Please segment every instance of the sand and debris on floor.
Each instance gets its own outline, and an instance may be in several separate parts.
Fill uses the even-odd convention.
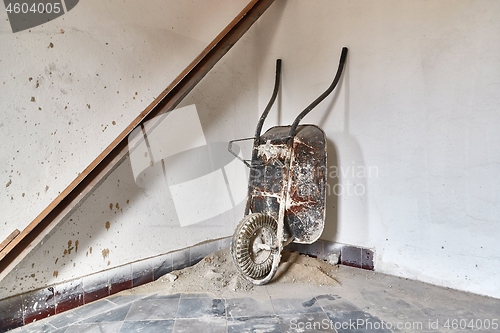
[[[126,293],[188,293],[205,292],[217,294],[222,294],[226,291],[251,293],[260,286],[255,286],[240,275],[233,263],[229,249],[225,249],[207,256],[195,265],[169,273],[150,283],[131,289]],[[295,252],[291,252],[284,250],[282,254],[282,258],[277,273],[269,285],[284,283],[304,284],[322,286],[336,286],[340,283],[335,277],[335,273],[338,267],[320,259],[314,258]]]

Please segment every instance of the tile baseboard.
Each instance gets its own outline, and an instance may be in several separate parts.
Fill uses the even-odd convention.
[[[339,243],[332,242],[321,239],[312,244],[302,244],[290,243],[285,249],[292,251],[296,251],[302,254],[306,254],[313,257],[328,261],[333,264],[339,264],[374,271],[374,251],[370,249]]]

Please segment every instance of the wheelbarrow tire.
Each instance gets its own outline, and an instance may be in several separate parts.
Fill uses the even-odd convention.
[[[273,262],[273,252],[272,248],[275,246],[277,237],[277,222],[272,216],[261,213],[255,213],[246,216],[239,224],[233,236],[231,248],[232,258],[238,270],[246,277],[253,279],[258,279],[267,276],[271,270]]]

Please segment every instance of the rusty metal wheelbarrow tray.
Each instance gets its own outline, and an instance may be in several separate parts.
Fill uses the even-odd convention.
[[[257,285],[267,284],[276,273],[280,261],[282,248],[291,242],[310,244],[319,238],[324,228],[326,204],[327,170],[327,142],[325,132],[316,125],[299,125],[300,121],[327,96],[332,92],[340,79],[347,55],[347,48],[343,47],[336,75],[330,87],[297,116],[291,126],[274,126],[261,135],[262,126],[276,98],[279,88],[281,72],[281,60],[277,59],[275,84],[272,96],[258,123],[253,139],[252,160],[244,160],[232,151],[233,142],[249,139],[231,140],[227,149],[250,168],[248,195],[244,218],[238,225],[233,236],[231,247],[232,259],[239,272],[248,280]]]
[[[285,210],[284,215],[285,231],[293,237],[293,242],[308,244],[315,242],[320,236],[324,227],[326,195],[326,167],[327,157],[326,136],[322,129],[314,125],[305,125],[297,127],[297,132],[289,144],[288,136],[291,126],[279,126],[273,127],[260,137],[260,143],[256,147],[256,155],[253,159],[253,167],[250,171],[249,191],[246,216],[250,213],[262,213],[269,214],[278,220],[280,207],[283,203]],[[289,172],[285,176],[284,172]],[[288,164],[287,168],[283,167]]]

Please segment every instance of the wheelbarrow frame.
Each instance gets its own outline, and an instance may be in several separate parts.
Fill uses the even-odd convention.
[[[263,124],[276,99],[279,90],[281,75],[281,59],[277,59],[275,83],[272,96],[258,122],[254,137],[229,141],[228,151],[242,161],[250,170],[247,201],[243,219],[236,229],[231,246],[231,252],[233,260],[240,273],[248,280],[257,285],[267,284],[274,276],[280,261],[282,248],[291,242],[310,244],[316,241],[320,236],[324,227],[326,204],[327,160],[326,146],[327,142],[325,132],[316,125],[299,125],[301,120],[333,91],[341,77],[348,50],[343,47],[336,75],[330,87],[298,115],[290,126],[274,126],[261,135]],[[244,140],[253,140],[252,160],[244,160],[232,150],[232,143]],[[253,252],[267,251],[262,260],[255,257]],[[260,237],[265,244],[252,243],[251,237]]]

